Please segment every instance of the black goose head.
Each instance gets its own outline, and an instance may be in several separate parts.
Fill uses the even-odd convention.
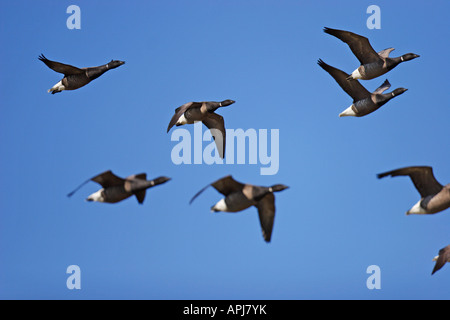
[[[232,104],[236,102],[233,100],[228,99],[223,101],[222,100],[221,105],[222,107],[231,105]]]
[[[274,185],[269,188],[270,190],[270,192],[277,192],[282,191],[290,187],[287,186],[282,184],[276,184],[278,185]]]
[[[401,56],[401,60],[402,62],[405,61],[409,61],[419,57],[421,56],[413,53],[408,53],[406,54],[405,54]]]
[[[402,94],[408,90],[409,89],[402,88],[398,88],[393,91],[389,93],[383,94],[376,94],[375,97],[378,107],[380,107],[386,103],[393,98],[397,96]]]
[[[108,64],[108,68],[111,69],[117,68],[118,67],[126,63],[124,61],[116,60],[111,60]]]
[[[167,177],[161,176],[163,177],[159,177],[153,180],[155,186],[156,185],[162,184],[170,180],[172,179]]]
[[[394,97],[402,94],[408,90],[409,89],[402,88],[398,88],[396,89],[389,94],[393,97]]]

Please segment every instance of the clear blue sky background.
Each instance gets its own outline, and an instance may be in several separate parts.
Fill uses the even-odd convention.
[[[429,216],[405,216],[405,212],[420,199],[408,177],[378,180],[376,173],[411,165],[430,165],[441,184],[450,183],[448,59],[450,32],[447,21],[450,3],[444,0],[428,5],[421,1],[229,1],[196,0],[181,1],[2,1],[0,13],[1,61],[0,169],[2,190],[0,196],[0,299],[417,299],[450,299],[450,265],[431,276],[434,255],[450,242],[450,210]],[[175,108],[189,101],[220,100],[235,99],[236,104],[220,110],[228,129],[280,129],[280,170],[275,176],[261,176],[260,165],[175,165],[169,158],[175,143],[165,131]],[[422,57],[400,65],[385,76],[362,83],[373,92],[387,77],[394,88],[404,87],[410,90],[365,118],[338,118],[338,114],[351,104],[351,100],[316,62],[318,58],[349,73],[359,65],[346,44],[322,31],[324,26],[352,31],[369,37],[376,51],[395,46],[394,57],[412,51]],[[291,188],[275,195],[277,208],[271,244],[263,242],[255,207],[238,214],[212,213],[208,209],[222,197],[211,187],[190,206],[189,199],[203,186],[230,173],[238,180],[264,186],[282,182]],[[70,199],[65,195],[84,180],[109,169],[121,177],[145,171],[150,179],[164,174],[173,180],[149,191],[142,206],[133,197],[115,205],[84,202],[85,197],[100,188],[92,181]],[[83,67],[100,65],[117,58],[127,63],[111,71],[82,89],[51,95],[46,91],[62,78],[37,59],[42,52],[50,59]],[[73,263],[81,268],[81,290],[66,289],[66,268]],[[67,7],[73,3],[81,7],[81,30],[66,29]],[[368,30],[366,8],[373,3],[381,7],[381,30]],[[381,290],[368,290],[366,268],[372,264],[381,267]]]

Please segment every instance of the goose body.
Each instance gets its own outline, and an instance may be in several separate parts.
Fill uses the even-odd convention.
[[[408,89],[398,88],[389,93],[384,93],[391,85],[387,79],[381,86],[371,93],[356,80],[352,81],[347,80],[348,76],[345,72],[329,65],[319,59],[318,62],[319,66],[329,73],[339,85],[349,96],[353,98],[353,104],[339,114],[339,117],[350,116],[361,117],[369,114],[375,111],[385,104],[393,98],[404,93]]]
[[[224,121],[223,117],[215,112],[218,108],[228,106],[236,102],[230,99],[219,102],[213,101],[193,102],[189,102],[177,108],[167,128],[168,133],[173,126],[179,126],[187,124],[192,124],[200,120],[204,125],[210,129],[215,141],[220,158],[224,158],[225,151],[226,133]]]
[[[103,187],[87,197],[86,201],[92,201],[110,203],[116,203],[135,195],[139,203],[142,204],[145,198],[146,192],[147,189],[166,182],[170,180],[170,178],[164,177],[160,177],[153,180],[147,180],[145,173],[130,176],[124,179],[119,177],[112,173],[112,171],[108,170],[86,181],[68,195],[70,198],[81,186],[90,181],[96,182]]]
[[[450,245],[447,246],[439,250],[439,252],[438,256],[434,257],[432,261],[436,261],[435,265],[433,269],[432,274],[441,269],[445,264],[445,263],[450,262]]]
[[[284,185],[275,185],[271,187],[256,186],[254,185],[241,183],[233,179],[231,175],[230,175],[216,181],[200,190],[191,200],[190,203],[208,187],[211,186],[215,188],[218,192],[222,193],[225,197],[218,201],[210,210],[214,212],[238,212],[254,206],[258,209],[259,218],[263,237],[266,242],[270,242],[271,238],[275,214],[275,201],[274,192],[278,192],[287,189],[288,187]]]
[[[388,72],[393,69],[399,64],[403,62],[412,60],[420,56],[416,54],[412,53],[405,54],[399,57],[389,57],[389,55],[395,48],[390,48],[377,52],[373,49],[369,41],[366,37],[347,31],[324,27],[324,32],[334,36],[348,45],[353,53],[360,62],[360,66],[348,76],[348,80],[354,80],[358,79],[367,80],[376,78]]]
[[[64,78],[57,83],[51,88],[47,91],[53,94],[66,90],[75,90],[82,87],[86,85],[106,72],[111,69],[117,68],[126,62],[116,60],[112,60],[108,63],[97,67],[79,68],[69,65],[58,62],[52,61],[48,59],[42,54],[38,59],[45,63],[48,67],[56,72],[64,74]]]

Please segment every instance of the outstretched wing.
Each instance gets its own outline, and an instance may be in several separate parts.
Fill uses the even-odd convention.
[[[379,54],[373,49],[368,39],[367,38],[351,32],[347,31],[328,28],[325,27],[324,30],[325,33],[332,35],[336,37],[347,44],[350,48],[354,55],[355,55],[362,65],[379,61],[381,59]]]
[[[221,115],[214,113],[210,113],[207,118],[202,121],[211,131],[211,133],[215,141],[220,158],[224,159],[225,150],[226,136],[226,132],[224,123],[224,119]]]
[[[147,174],[145,173],[139,173],[141,174],[137,174],[131,175],[127,177],[126,176],[126,180],[132,180],[136,179],[145,180],[147,179]]]
[[[60,73],[64,74],[65,76],[83,73],[85,72],[85,70],[69,65],[58,62],[52,61],[48,59],[42,54],[39,56],[39,60],[45,63],[48,67],[57,72]]]
[[[273,228],[275,213],[275,198],[273,193],[269,193],[256,204],[257,208],[263,236],[266,242],[270,242]]]
[[[139,204],[143,204],[146,194],[146,189],[140,191],[136,193],[135,194],[135,195]]]
[[[377,94],[382,94],[383,92],[391,87],[391,85],[387,79],[386,79],[384,83],[372,93]]]
[[[183,115],[185,111],[192,107],[200,107],[202,103],[200,102],[189,102],[179,107],[175,110],[175,113],[171,119],[167,129],[167,132],[169,132],[171,128],[175,125],[179,118]]]
[[[359,81],[357,80],[348,81],[347,78],[349,75],[343,71],[333,67],[327,64],[320,59],[318,61],[319,66],[321,67],[330,74],[344,91],[353,98],[354,102],[365,99],[365,98],[370,97],[371,93],[361,85]]]
[[[109,186],[119,185],[125,182],[125,180],[113,174],[111,170],[108,170],[92,178],[91,180],[98,183],[104,188],[111,187]]]
[[[83,186],[89,182],[89,181],[93,181],[99,183],[104,188],[108,187],[112,185],[117,185],[123,183],[125,180],[116,176],[109,170],[85,181],[66,196],[70,197]]]
[[[376,175],[379,179],[387,176],[395,177],[396,176],[409,176],[422,198],[423,197],[436,194],[442,190],[443,186],[435,179],[432,168],[428,166],[414,166],[412,167],[407,167],[398,169]]]
[[[379,52],[378,51],[378,55],[382,58],[388,58],[390,53],[391,52],[396,49],[392,48],[387,48],[389,49],[385,49]]]
[[[205,190],[210,186],[214,187],[217,191],[226,196],[230,194],[231,193],[242,190],[244,186],[245,185],[233,179],[231,175],[222,178],[208,185],[203,188],[190,200],[190,205],[193,201],[197,197]]]

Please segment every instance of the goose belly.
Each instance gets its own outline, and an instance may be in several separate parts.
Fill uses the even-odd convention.
[[[369,63],[371,64],[366,64],[361,67],[363,68],[360,68],[361,78],[361,79],[368,80],[376,78],[388,72],[388,69],[384,67],[384,63]]]
[[[202,121],[205,116],[201,111],[200,108],[193,108],[186,110],[182,116],[181,115],[177,123],[179,123],[184,122],[181,124],[192,124],[197,121]]]
[[[84,86],[90,82],[86,75],[82,74],[79,74],[75,75],[69,75],[62,80],[63,83],[65,87],[65,90],[74,90],[80,88]]]
[[[229,195],[225,198],[218,202],[215,207],[218,211],[232,212],[236,212],[241,211],[255,204],[255,202],[251,200],[248,199],[243,193],[239,192],[240,193],[233,193]]]
[[[125,190],[123,186],[123,185],[119,186],[115,186],[109,187],[104,189],[104,194],[103,192],[104,198],[104,202],[113,203],[115,203],[123,200],[131,196],[133,194],[132,193]]]
[[[373,112],[379,108],[380,106],[373,102],[372,99],[369,98],[358,101],[356,101],[353,105],[357,112],[357,116],[359,117],[364,116]]]

